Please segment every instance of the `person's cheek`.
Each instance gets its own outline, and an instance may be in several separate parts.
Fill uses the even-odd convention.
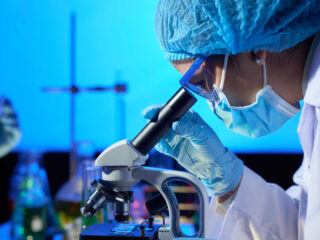
[[[213,90],[215,83],[216,85],[216,78],[215,74],[210,71],[211,70],[205,69],[204,70],[203,76],[204,80],[205,88],[208,92],[212,91],[212,88]]]

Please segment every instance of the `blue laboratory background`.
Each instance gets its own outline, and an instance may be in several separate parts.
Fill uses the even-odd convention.
[[[165,61],[156,39],[153,22],[153,17],[157,2],[156,0],[69,0],[0,0],[0,95],[5,95],[11,99],[19,115],[23,137],[16,150],[39,148],[50,151],[67,151],[70,146],[70,126],[69,122],[70,104],[70,93],[49,94],[42,91],[42,87],[67,87],[70,83],[70,13],[76,13],[76,82],[80,87],[100,85],[112,85],[118,81],[125,81],[129,87],[129,92],[122,97],[112,92],[94,93],[79,93],[76,99],[76,140],[92,140],[98,150],[102,150],[114,142],[122,138],[121,128],[126,128],[126,138],[133,138],[147,122],[141,116],[141,112],[147,105],[166,102],[178,88],[179,75],[169,62]],[[290,120],[280,131],[259,139],[251,139],[232,133],[214,116],[204,100],[200,99],[194,107],[215,130],[223,143],[235,152],[244,153],[294,153],[301,152],[297,131],[299,115]],[[119,108],[119,97],[126,102],[125,126],[121,126],[121,116]]]

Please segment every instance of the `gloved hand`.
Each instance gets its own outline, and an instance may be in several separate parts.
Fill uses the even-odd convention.
[[[17,120],[17,116],[13,108],[12,107],[11,103],[8,99],[4,97],[0,97],[0,158],[4,156],[9,153],[11,149],[15,146],[20,139],[21,137],[21,132],[19,129],[18,121]]]
[[[243,163],[235,154],[224,147],[214,132],[202,119],[195,111],[189,110],[180,120],[173,123],[172,127],[169,131],[159,142],[155,147],[160,152],[174,158],[185,168],[199,178],[206,186],[210,195],[217,196],[221,196],[236,188],[243,174]],[[163,105],[154,105],[146,108],[142,113],[144,117],[150,120],[158,113]]]

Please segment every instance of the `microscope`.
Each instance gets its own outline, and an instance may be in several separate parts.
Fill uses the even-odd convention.
[[[114,215],[116,223],[110,224],[106,223],[94,224],[80,234],[80,240],[137,239],[171,240],[177,237],[186,237],[181,230],[180,225],[180,214],[176,197],[169,185],[169,182],[178,180],[188,183],[193,186],[197,193],[199,198],[200,207],[199,212],[199,230],[195,237],[207,237],[207,232],[206,223],[207,223],[209,199],[206,189],[199,179],[193,175],[186,172],[142,166],[148,158],[148,153],[156,144],[168,131],[171,127],[173,122],[181,118],[193,105],[197,100],[183,85],[164,106],[156,116],[151,120],[147,124],[137,136],[132,141],[124,140],[115,143],[102,152],[95,161],[95,165],[102,167],[102,179],[95,180],[92,184],[95,189],[91,196],[81,208],[81,212],[83,216],[88,217],[94,216],[96,212],[104,207],[107,202],[112,202],[114,206]],[[152,185],[160,192],[162,196],[149,205],[149,212],[159,212],[166,210],[169,212],[169,227],[164,223],[159,225],[153,224],[152,218],[150,218],[140,224],[121,224],[129,221],[130,204],[135,193],[129,189],[142,180]],[[159,199],[163,199],[165,207],[159,203]],[[190,70],[195,72],[201,64]],[[192,73],[184,74],[191,77]]]

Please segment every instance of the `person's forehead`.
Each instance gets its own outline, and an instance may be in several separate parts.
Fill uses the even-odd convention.
[[[181,74],[185,74],[186,72],[191,66],[195,60],[196,59],[187,59],[187,60],[171,61],[171,63]]]

